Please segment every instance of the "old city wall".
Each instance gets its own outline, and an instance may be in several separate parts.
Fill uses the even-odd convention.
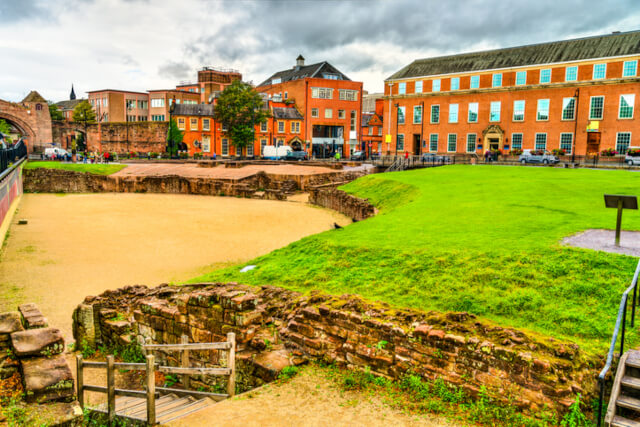
[[[475,396],[483,386],[526,411],[535,411],[546,405],[562,413],[580,392],[584,397],[595,395],[594,367],[601,362],[587,356],[577,345],[532,335],[516,329],[501,327],[467,313],[443,313],[391,308],[388,304],[368,302],[354,295],[331,296],[316,292],[308,296],[271,286],[254,287],[232,283],[210,283],[179,286],[162,285],[156,288],[137,286],[108,291],[99,296],[88,297],[74,311],[74,335],[80,346],[129,345],[133,343],[179,343],[181,335],[187,335],[190,342],[224,341],[227,332],[234,332],[237,336],[240,390],[245,390],[273,379],[284,366],[312,360],[320,360],[351,368],[370,369],[372,373],[392,378],[411,372],[429,379],[440,378],[450,384],[461,386],[468,393]],[[191,364],[208,366],[220,362],[215,355],[193,353]]]
[[[335,185],[329,184],[309,188],[309,202],[316,205],[335,210],[355,220],[360,221],[375,215],[377,211],[375,207],[365,199],[360,198],[353,196],[335,188]]]

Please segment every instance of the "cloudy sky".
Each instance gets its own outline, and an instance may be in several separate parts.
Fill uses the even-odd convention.
[[[640,0],[483,0],[234,0],[0,0],[0,49],[2,61],[0,76],[0,99],[19,101],[32,89],[38,90],[45,98],[56,101],[67,99],[72,82],[79,96],[86,96],[85,91],[108,88],[142,91],[173,87],[181,81],[196,80],[196,72],[202,65],[239,69],[245,80],[259,83],[276,71],[293,66],[300,52],[309,63],[329,61],[352,79],[364,82],[364,88],[372,92],[381,91],[384,79],[414,59],[456,53],[640,29]]]

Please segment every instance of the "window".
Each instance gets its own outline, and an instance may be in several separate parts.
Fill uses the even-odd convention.
[[[439,92],[441,87],[441,80],[439,79],[434,79],[432,82],[432,92]]]
[[[550,83],[551,81],[551,69],[544,69],[540,70],[540,83]]]
[[[545,133],[536,133],[535,138],[535,150],[546,150],[546,146],[547,134]]]
[[[492,79],[492,87],[501,87],[502,85],[502,74],[500,73],[496,73],[498,74],[493,74]]]
[[[209,131],[210,129],[210,119],[206,118],[203,118],[203,131]]]
[[[606,64],[594,64],[593,69],[593,79],[604,79],[606,76]]]
[[[324,88],[312,87],[312,98],[327,99],[332,99],[333,97],[333,89],[329,88]]]
[[[470,77],[470,88],[472,89],[479,88],[479,86],[480,76],[476,75]]]
[[[190,121],[190,130],[198,130],[198,119],[196,118],[191,118]]]
[[[456,152],[457,148],[457,135],[455,134],[448,134],[448,138],[447,151],[450,152]]]
[[[618,132],[616,138],[616,151],[621,154],[626,154],[628,147],[630,146],[631,134],[630,132]]]
[[[477,123],[478,121],[478,103],[476,102],[474,103],[469,103],[468,110],[468,122],[471,123]]]
[[[135,122],[136,120],[136,116],[134,115],[127,115],[126,117],[126,121],[129,122]]]
[[[513,133],[511,138],[512,144],[511,142],[512,149],[522,149],[523,134],[521,133]]]
[[[500,117],[501,103],[500,101],[495,101],[490,103],[490,120],[491,122],[495,122],[500,121]]]
[[[566,153],[570,154],[572,150],[573,137],[573,133],[561,133],[560,136],[560,149],[564,149]]]
[[[422,93],[423,89],[423,82],[421,81],[416,81],[415,84],[415,88],[414,92],[417,93]]]
[[[625,95],[621,95],[620,97],[619,114],[618,118],[623,119],[628,119],[633,118],[634,108],[635,94],[629,94]]]
[[[332,110],[333,109],[327,108],[325,110],[325,118],[332,118],[333,113]]]
[[[472,153],[476,151],[476,141],[477,135],[475,134],[467,134],[467,145],[466,150],[468,153]]]
[[[260,124],[260,131],[263,132],[267,132],[268,130],[268,126],[267,121],[265,121]]]
[[[103,106],[106,107],[108,106],[108,99],[109,98],[105,97],[103,99]]]
[[[223,123],[221,128],[223,132],[227,132],[228,130],[228,129],[227,125]]]
[[[537,103],[537,113],[536,120],[540,121],[544,121],[549,120],[549,110],[550,100],[548,99],[539,99]]]
[[[125,102],[127,111],[128,110],[135,109],[136,107],[136,100],[134,99],[127,99]]]
[[[523,100],[516,100],[518,101],[514,101],[513,114],[513,121],[524,121],[525,107],[525,101]]]
[[[288,93],[286,90],[284,93],[284,99],[288,99]]]
[[[449,123],[457,123],[458,121],[458,104],[450,104],[449,107]]]
[[[575,98],[571,97],[572,98],[563,98],[562,111],[562,120],[574,120],[575,118],[575,102],[576,102]]]
[[[350,130],[352,131],[356,131],[357,117],[357,112],[354,110],[352,110],[350,114]]]
[[[267,139],[261,139],[260,142],[261,149],[260,154],[263,155],[264,153],[264,148],[267,144]]]
[[[429,143],[429,151],[436,152],[438,151],[438,134],[430,134]]]
[[[222,154],[223,156],[227,156],[229,153],[229,147],[228,140],[227,138],[223,138],[221,144],[222,142]]]
[[[185,130],[185,119],[183,118],[178,118],[178,129],[183,130]],[[155,115],[154,117],[156,117]]]
[[[431,108],[431,117],[430,122],[434,124],[440,123],[439,122],[439,114],[440,112],[439,105],[432,105]]]
[[[296,121],[292,122],[291,123],[291,133],[300,133],[300,122]]]
[[[250,157],[252,157],[254,154],[254,148],[253,141],[247,145],[246,148],[246,155]]]
[[[453,77],[455,78],[451,78],[451,89],[452,91],[457,90],[459,90],[460,86],[460,78],[458,77]]]
[[[273,80],[272,78],[271,84],[273,85],[281,83],[281,78],[274,78]]]
[[[590,109],[589,118],[592,120],[601,120],[603,117],[603,112],[604,96],[595,96],[590,98]]]
[[[400,82],[398,86],[398,94],[403,95],[401,94],[406,94],[406,82]]]
[[[283,121],[279,121],[277,122],[278,126],[278,133],[284,133],[285,131],[285,122]]]
[[[373,135],[374,131],[374,127],[373,126],[369,126],[368,129],[368,135]]]
[[[314,118],[318,118],[319,116],[319,112],[318,108],[312,108],[311,111],[311,116]]]
[[[210,136],[206,135],[205,134],[202,138],[202,151],[207,153],[210,152]]]
[[[407,108],[403,106],[401,107],[397,107],[397,124],[400,125],[404,125],[405,123],[405,108]]]
[[[152,98],[151,101],[151,107],[153,108],[164,107],[165,103],[163,98]]]
[[[633,60],[631,61],[625,61],[623,65],[623,70],[622,77],[631,77],[636,76],[637,72],[637,60]]]
[[[333,80],[340,80],[339,76],[338,74],[330,73],[324,73],[323,76],[323,78]]]
[[[378,129],[378,136],[381,136],[382,134],[382,127],[381,125]]]
[[[516,85],[525,85],[526,83],[526,78],[527,72],[525,71],[520,71],[516,72]]]
[[[404,149],[404,135],[402,134],[398,134],[397,137],[397,150],[399,151],[403,151]]]
[[[422,106],[414,106],[413,109],[413,123],[416,124],[421,124],[422,122]]]
[[[358,91],[354,90],[339,89],[339,99],[342,100],[353,101],[357,101],[358,97]]]
[[[339,111],[338,109],[338,118],[340,119],[344,119],[346,117],[345,114],[345,110],[340,109]]]
[[[572,66],[570,67],[566,67],[565,74],[565,81],[569,82],[570,81],[576,81],[577,79],[577,75],[578,67],[576,66]]]

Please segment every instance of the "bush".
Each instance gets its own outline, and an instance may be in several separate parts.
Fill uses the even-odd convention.
[[[628,155],[631,156],[640,156],[640,148],[636,148],[638,149],[629,149],[627,152]]]
[[[521,149],[511,149],[510,151],[510,155],[514,156],[518,156],[522,154],[523,152],[523,150]]]
[[[285,366],[280,373],[278,378],[286,380],[292,378],[298,374],[300,369],[296,366]]]
[[[601,155],[605,157],[612,157],[618,154],[618,153],[615,149],[611,148],[607,149],[606,149],[601,152]]]
[[[554,149],[553,148],[552,153],[557,156],[561,156],[566,154],[566,150],[561,148],[559,149]]]

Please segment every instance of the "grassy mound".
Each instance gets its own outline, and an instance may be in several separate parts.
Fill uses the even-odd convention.
[[[24,168],[27,169],[45,168],[54,169],[59,169],[78,172],[86,172],[99,175],[109,175],[117,172],[125,168],[128,165],[116,164],[104,164],[64,163],[53,161],[29,161]]]
[[[423,309],[468,311],[504,324],[576,341],[588,350],[603,350],[610,338],[621,294],[630,283],[637,259],[631,257],[559,246],[559,240],[587,228],[614,228],[616,211],[604,208],[603,193],[636,194],[640,185],[640,174],[624,171],[578,170],[544,168],[461,166],[447,167],[367,176],[343,187],[345,191],[370,199],[381,210],[378,216],[343,228],[308,237],[250,262],[259,266],[248,273],[239,273],[237,266],[215,271],[195,280],[231,280],[253,284],[273,284],[304,292],[317,288],[334,293],[357,293],[369,299],[383,300],[395,305]],[[626,230],[640,230],[640,216],[630,210],[625,214],[623,225]]]

